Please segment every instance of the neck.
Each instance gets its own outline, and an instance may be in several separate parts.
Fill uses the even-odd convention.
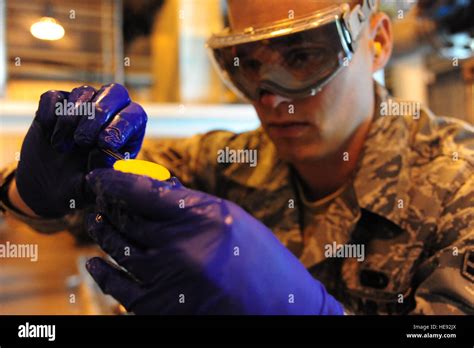
[[[335,192],[350,180],[353,174],[356,169],[358,160],[362,151],[363,146],[372,121],[370,118],[355,131],[348,141],[343,144],[337,151],[325,157],[312,162],[298,163],[292,163],[303,184],[306,198],[311,201],[319,200]],[[344,153],[348,154],[347,160],[344,160]]]

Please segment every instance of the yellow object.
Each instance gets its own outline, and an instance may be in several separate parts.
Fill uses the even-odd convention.
[[[141,160],[130,159],[128,160],[119,160],[114,163],[113,168],[118,171],[125,173],[140,175],[144,175],[156,180],[164,181],[170,179],[171,174],[167,168],[161,165],[152,162]]]
[[[375,54],[376,56],[380,56],[382,52],[382,46],[380,42],[374,42],[374,48]]]

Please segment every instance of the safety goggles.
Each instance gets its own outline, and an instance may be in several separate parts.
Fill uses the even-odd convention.
[[[242,32],[234,33],[228,28],[219,34],[215,34],[206,42],[212,58],[225,83],[239,95],[250,100],[259,100],[264,93],[271,93],[293,99],[297,99],[315,95],[351,61],[357,45],[357,41],[365,23],[369,20],[371,14],[376,11],[376,0],[366,0],[351,9],[349,5],[332,6],[297,19],[280,21],[266,27],[256,28],[247,28]]]

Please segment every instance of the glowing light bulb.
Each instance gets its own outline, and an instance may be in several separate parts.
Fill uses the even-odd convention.
[[[38,39],[52,41],[62,39],[65,33],[64,29],[53,17],[42,17],[40,20],[31,25],[30,30],[31,34]]]

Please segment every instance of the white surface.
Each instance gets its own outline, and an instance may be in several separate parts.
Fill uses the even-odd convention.
[[[184,137],[199,133],[206,132],[215,129],[223,129],[237,132],[241,132],[253,129],[259,126],[259,121],[254,109],[251,105],[194,105],[172,104],[146,104],[142,105],[149,117],[147,129],[147,136],[171,137]],[[37,103],[13,102],[0,101],[0,134],[5,133],[19,133],[24,134],[28,128],[35,114],[37,107]]]

